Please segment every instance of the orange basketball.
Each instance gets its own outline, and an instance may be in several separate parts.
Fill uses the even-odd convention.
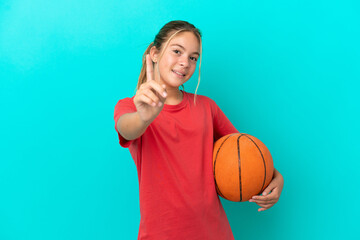
[[[231,201],[243,202],[249,200],[252,196],[260,194],[268,185],[272,181],[274,168],[271,154],[265,145],[258,139],[250,135],[242,133],[235,133],[224,136],[215,142],[213,156],[213,168],[216,190],[220,196]]]

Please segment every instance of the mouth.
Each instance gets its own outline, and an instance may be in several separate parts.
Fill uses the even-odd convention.
[[[185,77],[186,74],[185,74],[181,72],[175,71],[177,70],[172,70],[173,73],[177,75],[177,76],[181,78]]]

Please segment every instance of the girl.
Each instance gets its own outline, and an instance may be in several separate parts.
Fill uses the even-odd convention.
[[[184,239],[193,240],[227,240],[234,239],[229,223],[215,188],[212,166],[213,143],[222,136],[239,131],[236,129],[212,99],[201,95],[194,95],[178,88],[188,81],[194,72],[200,58],[198,86],[200,79],[201,55],[201,33],[194,25],[184,21],[171,21],[164,26],[144,53],[142,67],[135,96],[119,100],[115,107],[114,117],[120,145],[129,149],[137,168],[138,173],[141,217],[138,238],[142,240]],[[273,180],[260,197],[256,196],[251,200],[261,206],[260,211],[268,209],[278,201],[283,185],[283,179],[280,173],[275,169]]]

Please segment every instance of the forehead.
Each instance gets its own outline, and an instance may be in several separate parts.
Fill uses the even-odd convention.
[[[191,32],[181,32],[177,34],[170,40],[170,41],[168,46],[177,45],[179,45],[192,52],[199,52],[199,50],[200,46],[199,41],[195,34]]]

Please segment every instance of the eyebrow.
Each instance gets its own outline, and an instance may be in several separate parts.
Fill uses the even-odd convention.
[[[172,44],[169,46],[178,46],[183,49],[185,50],[185,49],[182,45],[178,44]],[[195,54],[200,55],[199,52],[194,52],[191,54]]]

